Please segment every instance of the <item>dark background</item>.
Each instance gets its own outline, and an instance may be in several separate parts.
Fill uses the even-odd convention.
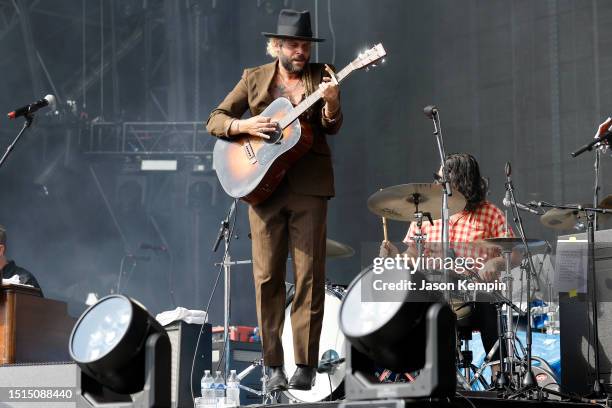
[[[274,31],[280,8],[310,9],[318,35],[327,39],[311,57],[343,68],[361,50],[382,41],[389,55],[384,66],[355,74],[341,85],[345,123],[340,133],[329,138],[334,154],[337,196],[330,203],[328,236],[350,245],[359,252],[351,259],[328,261],[328,278],[346,284],[361,270],[360,250],[363,244],[382,240],[381,221],[367,210],[366,199],[381,187],[410,182],[429,182],[439,165],[431,124],[421,112],[426,104],[439,106],[447,152],[469,152],[476,156],[490,182],[490,200],[500,206],[504,189],[504,162],[511,161],[517,197],[520,201],[587,202],[592,200],[593,154],[571,159],[568,153],[589,140],[598,125],[612,111],[611,2],[546,0],[325,1],[220,0],[216,1],[106,0],[0,1],[0,112],[5,112],[54,92],[62,102],[75,100],[76,114],[38,115],[34,129],[24,136],[0,173],[0,223],[9,229],[8,255],[37,276],[48,297],[66,300],[77,313],[89,291],[104,295],[116,286],[121,259],[127,253],[150,256],[151,260],[127,268],[121,290],[141,300],[154,313],[179,305],[203,310],[212,289],[221,252],[211,256],[210,247],[230,203],[211,171],[193,173],[190,166],[203,155],[180,155],[178,172],[145,174],[134,169],[135,156],[93,154],[88,144],[90,122],[159,121],[203,121],[239,78],[243,68],[268,62],[262,31]],[[254,299],[250,266],[233,268],[233,324],[255,324]],[[237,216],[238,239],[232,246],[233,259],[250,259],[246,206],[241,202]],[[21,126],[21,120],[0,119],[0,147],[4,150]],[[555,241],[556,233],[543,228],[536,217],[525,216],[528,235]],[[156,254],[138,249],[140,242],[167,243],[170,253]],[[222,323],[222,287],[217,290],[211,310],[213,322]],[[407,226],[393,221],[390,227],[391,239],[401,241]],[[610,170],[610,157],[602,157],[603,174]],[[604,178],[602,196],[611,191]],[[172,284],[175,294],[174,305],[169,293]]]

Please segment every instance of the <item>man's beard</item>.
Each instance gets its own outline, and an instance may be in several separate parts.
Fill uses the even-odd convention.
[[[302,68],[298,68],[294,66],[291,59],[281,54],[279,59],[283,67],[290,73],[294,73],[298,74],[301,73],[308,62],[308,59],[304,58],[302,61],[304,62],[304,66]]]

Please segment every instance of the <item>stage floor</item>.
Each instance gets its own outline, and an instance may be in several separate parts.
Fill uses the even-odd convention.
[[[361,407],[384,408],[399,408],[403,407],[410,408],[456,407],[475,408],[495,408],[499,407],[512,408],[534,408],[538,407],[553,408],[591,408],[595,406],[607,406],[604,404],[598,405],[583,403],[578,403],[554,401],[538,401],[506,400],[489,397],[471,396],[457,396],[447,399],[392,400],[366,401],[342,401],[311,403],[304,403],[265,405],[249,405],[249,407],[265,407],[286,408],[328,408],[337,407],[346,408]]]

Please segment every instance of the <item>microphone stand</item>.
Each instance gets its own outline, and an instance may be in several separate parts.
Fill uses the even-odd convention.
[[[590,151],[600,143],[604,141],[609,141],[612,136],[612,132],[608,129],[602,136],[594,138],[592,141],[584,145],[569,155],[574,158],[580,155],[586,151]]]
[[[593,327],[595,342],[595,368],[596,376],[590,396],[594,398],[606,398],[606,393],[601,384],[601,376],[599,356],[599,337],[597,315],[597,295],[596,290],[594,248],[595,238],[594,233],[597,228],[597,214],[611,212],[604,209],[597,208],[599,200],[600,149],[596,148],[595,152],[594,169],[593,208],[582,208],[578,205],[576,209],[584,211],[587,218],[587,225],[588,247],[589,251],[588,258],[588,269],[591,281],[592,295],[591,295],[593,319]],[[586,151],[589,151],[596,147],[600,146],[600,143],[606,141],[609,143],[612,136],[610,128],[602,135],[595,138],[590,142],[570,154],[574,158]]]
[[[589,275],[591,294],[591,302],[593,321],[594,352],[595,356],[595,379],[589,395],[592,399],[602,399],[606,397],[606,393],[602,386],[599,350],[600,344],[599,340],[598,321],[597,293],[594,243],[595,245],[594,222],[595,214],[601,214],[612,213],[610,209],[583,207],[579,205],[556,205],[544,202],[537,202],[537,206],[546,208],[567,209],[581,211],[585,213],[587,220],[588,254],[588,271]]]
[[[522,382],[522,388],[514,395],[526,393],[537,386],[537,382],[533,373],[532,366],[532,341],[531,318],[531,285],[532,273],[535,273],[535,268],[530,250],[528,244],[520,212],[516,202],[512,180],[508,174],[506,185],[507,190],[510,196],[511,206],[516,226],[525,250],[528,262],[527,283],[527,305],[526,316],[527,324],[526,343],[527,365],[527,371]]]
[[[449,257],[449,213],[448,202],[449,198],[452,194],[452,191],[446,164],[446,154],[444,145],[442,132],[438,110],[433,106],[429,114],[426,107],[425,115],[432,119],[434,130],[433,134],[436,138],[438,151],[442,170],[442,176],[441,183],[443,192],[442,201],[442,237],[443,251],[445,259]],[[448,269],[444,267],[444,280],[447,285],[450,281],[450,274]],[[444,291],[445,301],[450,302],[450,295],[449,291]]]
[[[26,120],[25,121],[22,128],[11,144],[7,148],[4,154],[0,159],[0,169],[6,160],[13,149],[21,137],[24,132],[30,127],[32,123],[34,118],[33,113],[28,112],[24,116]]]
[[[600,156],[601,152],[600,149],[595,149],[594,172],[594,176],[593,199],[593,207],[597,207],[599,202],[599,191],[600,189],[599,184],[600,162]],[[598,228],[598,218],[597,213],[594,213],[593,225],[593,229],[596,231]]]
[[[226,217],[221,223],[219,233],[216,241],[212,249],[215,253],[222,239],[225,244],[224,256],[222,262],[224,273],[224,354],[225,362],[224,377],[226,381],[229,376],[230,364],[230,354],[229,327],[231,312],[231,267],[233,263],[229,251],[231,238],[230,221],[236,209],[238,199],[234,199]]]

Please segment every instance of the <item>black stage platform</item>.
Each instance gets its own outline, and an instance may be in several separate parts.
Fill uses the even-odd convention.
[[[263,405],[249,405],[249,407],[301,408],[320,408],[318,407],[331,408],[337,407],[344,408],[362,407],[383,408],[402,408],[400,407],[413,408],[455,407],[478,408],[495,408],[499,407],[512,408],[520,408],[524,407],[531,408],[541,407],[552,408],[590,408],[600,406],[605,407],[605,404],[599,404],[577,403],[553,401],[542,401],[504,400],[491,397],[477,396],[458,396],[448,399],[395,400],[363,401],[342,401],[310,403]]]

